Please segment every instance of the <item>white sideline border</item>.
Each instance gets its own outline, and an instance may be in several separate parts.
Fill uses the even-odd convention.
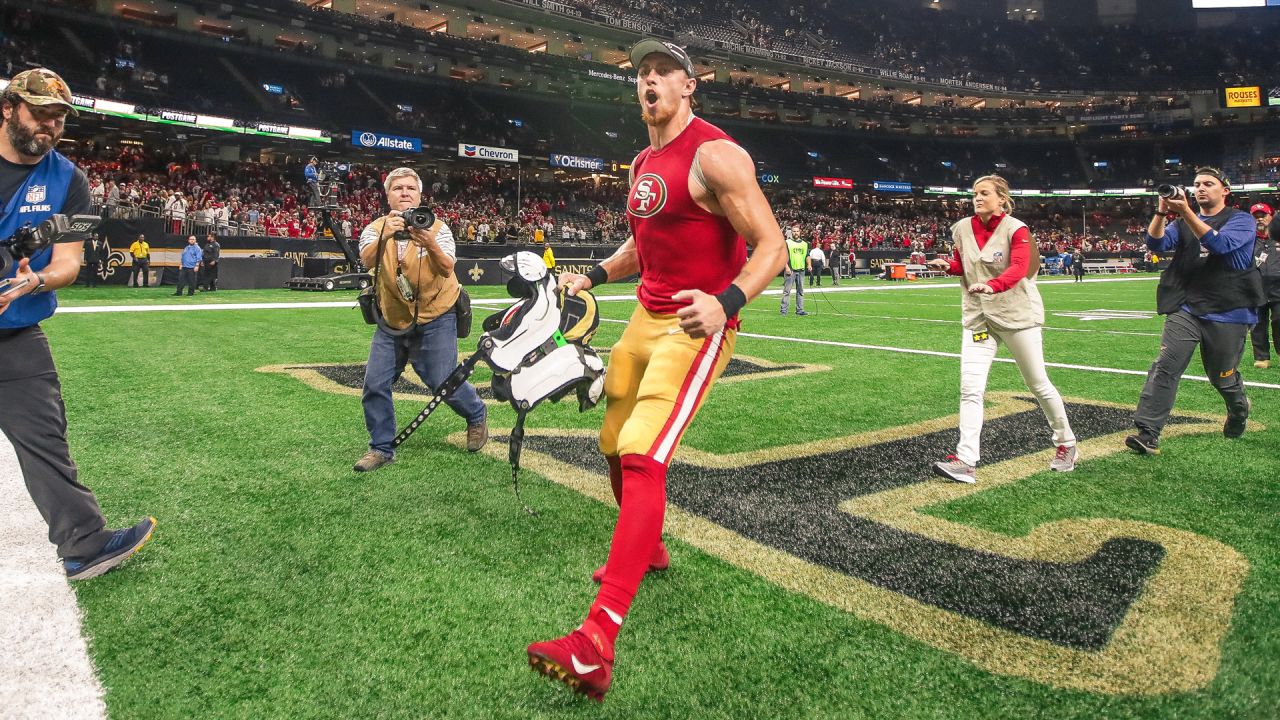
[[[957,359],[961,358],[961,354],[951,352],[916,349],[794,337],[790,337],[739,332],[738,338],[748,338],[866,350]],[[1047,367],[1098,373],[1138,376],[1146,377],[1147,371],[1050,362],[1044,362]],[[1280,384],[1245,381],[1245,387],[1280,390]],[[1182,379],[1209,383],[1209,377],[1183,374]],[[995,357],[994,362],[1015,364],[1013,358]],[[628,324],[626,320],[602,319],[602,322],[621,324]]]
[[[16,720],[62,718],[73,720],[103,720],[107,717],[104,690],[94,670],[81,627],[81,615],[75,596],[56,556],[56,549],[47,539],[48,528],[29,495],[10,442],[0,434],[0,649],[0,717]]]

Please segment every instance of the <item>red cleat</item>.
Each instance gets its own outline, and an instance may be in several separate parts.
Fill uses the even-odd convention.
[[[669,568],[670,562],[670,557],[664,543],[659,541],[656,548],[651,556],[649,566],[645,573],[663,571]],[[601,583],[606,570],[607,565],[602,565],[592,574],[592,581],[597,584]]]
[[[587,620],[577,629],[561,639],[530,644],[527,649],[529,662],[532,669],[553,680],[564,683],[576,693],[583,694],[598,702],[602,701],[611,684],[614,655],[613,645],[593,621]]]

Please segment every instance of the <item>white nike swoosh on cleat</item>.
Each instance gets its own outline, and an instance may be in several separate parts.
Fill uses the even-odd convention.
[[[580,663],[576,657],[576,655],[571,654],[571,660],[575,673],[581,676],[595,671],[601,668],[601,665],[585,665]]]
[[[623,617],[610,609],[606,607],[601,608],[615,624],[620,625],[623,623]]]

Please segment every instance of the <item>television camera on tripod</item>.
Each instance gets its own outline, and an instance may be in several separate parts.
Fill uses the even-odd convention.
[[[312,277],[299,277],[290,279],[286,284],[289,289],[296,290],[328,291],[342,289],[363,289],[369,286],[371,280],[350,238],[343,231],[338,218],[344,208],[340,204],[341,197],[350,173],[350,163],[345,161],[321,161],[312,156],[304,171],[310,197],[308,210],[318,217],[317,238],[322,237],[327,230],[345,258],[345,264],[335,264],[329,272]]]

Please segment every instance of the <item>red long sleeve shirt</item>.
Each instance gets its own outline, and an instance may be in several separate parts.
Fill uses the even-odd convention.
[[[1018,283],[1027,273],[1030,257],[1030,246],[1031,238],[1029,230],[1024,226],[1015,232],[1011,241],[1009,266],[1002,274],[986,283],[996,293],[1004,292]],[[976,214],[970,219],[978,248],[983,249],[1004,217],[1004,213],[992,216],[985,225]],[[951,275],[963,275],[963,267],[959,247],[954,252],[948,272]]]

